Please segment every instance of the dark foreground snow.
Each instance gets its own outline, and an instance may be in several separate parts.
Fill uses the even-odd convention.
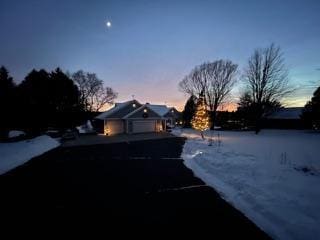
[[[60,144],[58,141],[46,135],[43,135],[32,139],[11,143],[0,143],[0,175],[18,166],[23,164],[28,161],[32,158],[59,146]]]

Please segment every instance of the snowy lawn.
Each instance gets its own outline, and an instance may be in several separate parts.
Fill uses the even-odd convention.
[[[251,132],[214,131],[214,146],[208,146],[208,140],[202,140],[196,131],[189,129],[173,130],[174,134],[188,138],[183,150],[182,157],[186,166],[193,170],[194,174],[218,191],[221,196],[242,212],[262,229],[275,239],[320,239],[320,134],[293,130],[263,130],[257,135]],[[210,137],[211,133],[207,131],[206,138]],[[218,133],[220,137],[218,141]]]
[[[90,120],[89,119],[86,123],[86,124],[76,127],[79,133],[81,134],[94,133],[95,131]]]
[[[28,161],[32,158],[36,156],[40,155],[60,145],[60,143],[54,139],[46,135],[43,135],[32,139],[11,143],[0,143],[0,175],[18,166],[23,164]]]
[[[16,130],[13,130],[9,132],[8,136],[9,138],[13,138],[21,136],[24,136],[25,134],[25,132]]]

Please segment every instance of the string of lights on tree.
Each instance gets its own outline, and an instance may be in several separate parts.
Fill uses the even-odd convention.
[[[193,128],[201,132],[202,138],[203,136],[203,131],[204,131],[210,128],[210,120],[209,115],[207,111],[205,101],[203,96],[201,95],[198,100],[196,110],[194,116],[191,121],[191,124]]]

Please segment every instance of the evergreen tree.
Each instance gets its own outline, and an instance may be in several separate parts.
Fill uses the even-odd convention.
[[[196,110],[191,122],[193,128],[201,132],[201,136],[204,140],[203,130],[204,131],[210,128],[210,118],[208,112],[206,108],[205,100],[203,96],[204,95],[201,95],[198,100]]]
[[[13,79],[9,74],[8,70],[3,66],[1,66],[0,69],[0,97],[2,97],[7,93],[15,87],[15,85],[13,81]]]
[[[239,119],[245,127],[251,127],[255,125],[256,124],[255,119],[255,115],[256,115],[255,111],[255,107],[251,96],[249,92],[245,92],[240,98],[238,105],[237,111],[237,115]]]
[[[49,123],[51,125],[55,125],[59,127],[70,127],[77,123],[75,114],[81,111],[79,93],[78,89],[71,78],[67,76],[64,72],[63,73],[59,67],[56,70],[50,73],[49,81],[50,91],[50,97],[49,95],[50,100],[49,104],[50,112],[51,117]]]
[[[308,127],[312,127],[316,129],[320,129],[320,87],[318,87],[314,93],[312,98],[305,106],[303,111],[302,118],[305,122]]]
[[[48,127],[48,123],[50,118],[50,100],[49,73],[42,69],[39,71],[33,69],[25,78],[18,87],[19,96],[20,100],[20,111],[23,116],[26,116],[22,122],[21,120],[21,127],[33,134],[38,134],[42,130]]]
[[[8,134],[8,130],[12,127],[13,119],[14,121],[13,112],[14,114],[16,100],[15,99],[15,85],[12,78],[9,74],[8,70],[3,66],[0,69],[0,107],[1,111],[0,126],[0,138],[2,139],[6,138]]]
[[[261,119],[269,115],[273,112],[280,108],[281,106],[280,102],[276,100],[265,100],[258,104],[254,102],[252,97],[250,93],[249,92],[245,92],[240,98],[238,105],[237,112],[237,116],[242,122],[245,127],[254,127],[257,134],[260,131],[261,127]],[[263,112],[263,114],[262,115],[259,113]]]
[[[19,86],[19,91],[21,106],[21,110],[23,115],[27,116],[22,123],[24,128],[36,134],[43,130],[47,129],[49,127],[65,128],[74,126],[77,122],[77,118],[79,117],[80,106],[79,99],[79,92],[77,87],[69,77],[58,68],[54,72],[49,73],[42,69],[39,71],[33,70],[28,74],[23,82]]]
[[[183,121],[183,126],[187,128],[190,128],[191,126],[191,121],[194,115],[196,108],[196,97],[193,95],[191,95],[187,101],[184,108],[182,115]]]

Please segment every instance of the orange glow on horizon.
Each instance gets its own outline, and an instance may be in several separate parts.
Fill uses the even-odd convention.
[[[283,105],[286,107],[303,107],[307,101],[307,99],[297,99],[294,101],[284,101]],[[232,112],[237,110],[238,104],[234,102],[232,103],[226,103],[221,105],[218,109],[218,111],[225,111]],[[182,100],[173,102],[175,101],[169,102],[172,104],[165,104],[169,107],[175,107],[178,111],[182,112],[184,110],[184,106],[187,100]],[[102,110],[101,108],[101,112],[106,111],[115,106],[112,104],[110,105],[106,105]],[[154,102],[150,101],[150,103],[155,104],[164,105],[164,103]],[[127,101],[125,100],[123,101],[115,101],[118,102],[122,102]],[[137,100],[143,104],[145,102]]]
[[[218,109],[218,111],[225,111],[232,112],[237,110],[238,104],[236,103],[224,103],[226,104],[222,104]]]
[[[236,111],[237,109],[237,103],[227,103],[225,104],[224,104],[218,108],[218,111],[230,111],[228,112]],[[167,104],[168,107],[175,107],[178,111],[182,112],[184,110],[184,106],[186,102],[186,100],[180,100],[182,101],[172,102],[172,104]],[[110,104],[112,105],[107,105],[99,111],[101,111],[101,112],[109,110],[110,108],[114,107],[114,104]],[[149,102],[152,104],[160,104],[161,106],[161,103],[155,102]],[[115,101],[118,102],[125,102],[123,101]],[[144,103],[142,102],[141,102],[142,104]],[[139,99],[138,101],[140,102]]]
[[[221,105],[218,109],[218,111],[225,111],[232,112],[237,110],[237,105],[238,107],[237,103],[228,103]],[[184,108],[185,102],[180,102],[182,103],[178,103],[180,104],[176,106],[176,109],[181,112],[182,112]]]

